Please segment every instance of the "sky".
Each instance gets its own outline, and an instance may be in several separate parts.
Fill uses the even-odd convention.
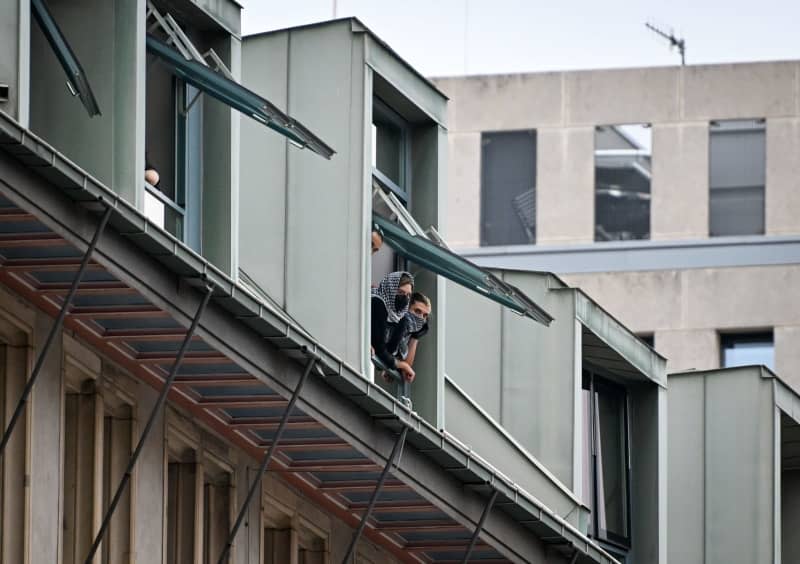
[[[680,63],[678,52],[670,49],[668,42],[645,28],[644,23],[650,22],[685,39],[687,64],[793,59],[800,58],[800,0],[563,0],[559,1],[503,0],[239,0],[243,5],[243,34],[249,34],[332,19],[335,5],[337,17],[356,16],[414,67],[427,76],[436,76],[672,65]]]

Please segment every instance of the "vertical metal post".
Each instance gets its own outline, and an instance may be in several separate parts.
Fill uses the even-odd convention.
[[[37,359],[32,372],[23,390],[14,412],[0,442],[0,459],[2,458],[5,448],[16,424],[23,412],[31,392],[42,369],[51,346],[62,327],[65,318],[70,308],[73,299],[77,291],[92,255],[114,209],[108,206],[99,223],[91,242],[87,248],[57,317],[53,324]]]
[[[169,374],[165,381],[157,401],[150,414],[137,445],[132,454],[119,485],[105,514],[98,532],[94,540],[84,564],[91,564],[93,558],[99,547],[105,532],[110,524],[111,519],[118,504],[131,477],[133,469],[143,449],[146,440],[156,420],[166,401],[168,393],[176,377],[177,373],[204,311],[214,291],[214,285],[207,285],[206,293],[200,304],[173,363]]]
[[[217,562],[222,564],[227,556],[231,548],[239,529],[245,518],[250,504],[257,491],[262,478],[266,471],[275,449],[279,442],[301,391],[309,375],[317,361],[318,357],[312,356],[309,360],[291,397],[274,436],[257,472],[254,480],[249,489],[242,507],[232,528]]]
[[[389,458],[380,476],[367,507],[362,517],[358,527],[353,536],[341,564],[346,564],[354,552],[357,543],[375,506],[391,467],[395,464],[397,458],[405,442],[408,430],[408,426],[404,426],[398,438],[395,443]]]
[[[482,514],[470,541],[470,543],[465,553],[462,564],[467,564],[473,550],[482,530],[486,520],[498,496],[498,491],[494,490]]]

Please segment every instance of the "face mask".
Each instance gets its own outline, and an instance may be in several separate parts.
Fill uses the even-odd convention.
[[[412,313],[410,317],[412,321],[412,332],[417,332],[421,330],[426,323],[425,319]]]
[[[401,294],[397,294],[395,297],[395,310],[398,312],[402,312],[408,307],[410,299],[409,295]]]

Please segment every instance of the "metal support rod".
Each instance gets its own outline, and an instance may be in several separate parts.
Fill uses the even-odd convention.
[[[357,543],[375,506],[391,467],[396,463],[396,460],[403,447],[409,429],[405,425],[395,443],[387,463],[382,471],[367,507],[362,517],[358,527],[354,533],[345,555],[342,560],[342,564],[346,564],[354,552]]]
[[[248,508],[257,491],[262,478],[266,471],[275,449],[279,442],[301,391],[309,375],[319,358],[315,355],[310,358],[288,403],[275,434],[250,487],[242,507],[226,541],[218,560],[218,564],[222,564],[230,551],[238,531],[245,519]]]
[[[107,207],[100,221],[93,237],[85,253],[60,310],[53,324],[37,359],[31,374],[23,390],[14,412],[0,442],[0,458],[1,460],[5,449],[16,424],[23,412],[31,392],[42,369],[50,348],[61,328],[87,267],[92,255],[113,211],[113,207]]]
[[[467,564],[473,550],[482,531],[486,520],[498,496],[498,491],[494,490],[480,518],[469,544],[461,564]]]
[[[133,469],[143,449],[146,440],[155,422],[165,403],[171,387],[176,377],[179,368],[199,323],[201,317],[213,294],[214,286],[208,285],[204,296],[200,304],[175,358],[168,376],[165,381],[156,403],[151,412],[137,444],[132,454],[119,485],[105,514],[98,532],[95,537],[88,555],[85,560],[85,564],[91,564],[95,554],[109,525],[114,512],[132,475]]]

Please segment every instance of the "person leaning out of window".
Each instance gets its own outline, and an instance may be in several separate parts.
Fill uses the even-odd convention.
[[[404,317],[405,328],[401,331],[401,336],[397,354],[398,359],[405,361],[413,368],[418,344],[419,340],[427,334],[429,328],[428,323],[432,310],[431,300],[425,295],[420,292],[415,292],[411,295],[409,308]]]
[[[413,291],[414,279],[411,273],[400,271],[387,274],[381,281],[377,287],[372,289],[371,304],[371,344],[374,356],[388,368],[399,371],[407,381],[413,381],[415,374],[408,361],[395,359],[407,326],[405,316],[408,311],[411,295]]]

